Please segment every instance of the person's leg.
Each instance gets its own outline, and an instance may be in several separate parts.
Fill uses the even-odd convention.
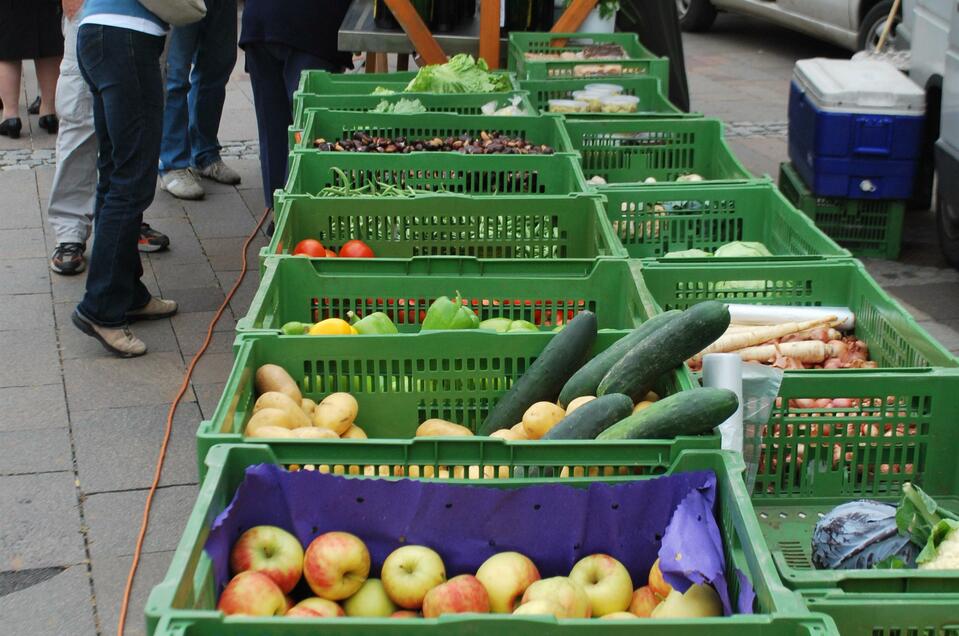
[[[188,97],[190,90],[190,75],[201,31],[201,22],[173,28],[167,43],[166,62],[166,102],[163,115],[163,131],[160,158],[161,187],[174,196],[185,199],[200,199],[204,194],[201,186],[189,169],[191,162],[191,154],[189,134],[190,116]]]
[[[76,41],[77,21],[64,19],[65,50],[56,91],[56,107],[60,120],[56,149],[56,166],[49,197],[48,218],[58,244],[71,243],[85,244],[90,236],[95,200],[95,185],[97,181],[97,143],[93,118],[93,96],[78,67],[76,56]],[[78,263],[70,271],[65,273],[79,273],[84,266]]]
[[[291,121],[287,86],[284,80],[283,46],[254,43],[245,47],[246,70],[250,76],[257,123],[262,183],[266,208],[273,208],[272,197],[274,189],[283,187],[288,149],[287,129]]]
[[[162,130],[163,96],[158,59],[163,47],[163,38],[119,28],[85,24],[79,31],[78,54],[82,72],[94,91],[94,116],[100,147],[100,177],[95,224],[95,237],[85,295],[77,309],[82,319],[89,323],[103,327],[120,327],[128,323],[127,313],[147,304],[152,297],[140,279],[143,272],[137,245],[143,212],[153,200]]]
[[[3,104],[1,120],[5,120],[19,117],[19,103],[21,84],[22,62],[18,61],[0,60],[0,100]]]
[[[201,23],[189,95],[190,128],[189,132],[193,165],[201,170],[220,160],[220,147],[218,134],[225,98],[225,89],[236,62],[237,52],[237,13],[236,0],[207,0],[208,13]]]
[[[58,79],[62,57],[45,57],[34,60],[37,78],[41,100],[39,114],[42,117],[48,115],[56,114],[55,103],[56,105],[56,92]]]

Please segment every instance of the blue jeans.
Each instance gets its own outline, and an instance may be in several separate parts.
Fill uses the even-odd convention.
[[[144,306],[150,299],[150,293],[141,281],[143,271],[137,246],[143,214],[153,200],[157,177],[157,166],[162,128],[163,95],[159,61],[165,38],[121,28],[88,24],[78,28],[77,51],[80,71],[93,92],[93,114],[98,143],[98,178],[94,215],[94,242],[90,258],[85,294],[77,309],[89,321],[105,327],[116,327],[126,324],[126,312]]]
[[[244,45],[246,70],[250,75],[257,122],[261,171],[265,203],[265,207],[273,208],[273,190],[284,188],[289,150],[288,128],[292,124],[293,94],[297,89],[302,71],[306,69],[317,69],[339,72],[343,70],[341,66],[283,44],[255,42]]]
[[[225,89],[237,58],[237,0],[206,0],[207,14],[201,21],[172,29],[167,54],[167,72],[166,103],[163,120],[163,135],[160,158],[160,173],[192,166],[203,168],[219,160],[221,147],[217,138],[225,97]]]

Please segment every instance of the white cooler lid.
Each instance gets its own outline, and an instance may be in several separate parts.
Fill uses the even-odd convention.
[[[920,88],[888,62],[877,60],[854,60],[814,58],[797,61],[794,68],[794,79],[816,105],[823,110],[909,115],[917,116],[924,113],[925,95]]]

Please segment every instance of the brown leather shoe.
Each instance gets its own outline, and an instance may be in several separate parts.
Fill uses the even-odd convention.
[[[72,322],[84,333],[96,339],[109,351],[122,358],[130,358],[144,355],[147,351],[146,345],[131,332],[127,326],[113,328],[96,325],[85,318],[75,310],[72,315]]]
[[[126,314],[127,319],[131,321],[146,320],[156,320],[171,317],[177,313],[178,307],[176,301],[152,297],[148,303],[143,307],[139,309],[130,311]]]

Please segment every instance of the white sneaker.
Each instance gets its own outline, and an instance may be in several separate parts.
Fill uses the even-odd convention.
[[[203,168],[196,170],[201,176],[226,185],[236,185],[241,182],[241,178],[239,174],[224,163],[221,158]]]
[[[175,169],[160,175],[160,186],[161,190],[167,191],[173,196],[180,199],[191,200],[203,199],[205,193],[197,178],[190,169]]]

